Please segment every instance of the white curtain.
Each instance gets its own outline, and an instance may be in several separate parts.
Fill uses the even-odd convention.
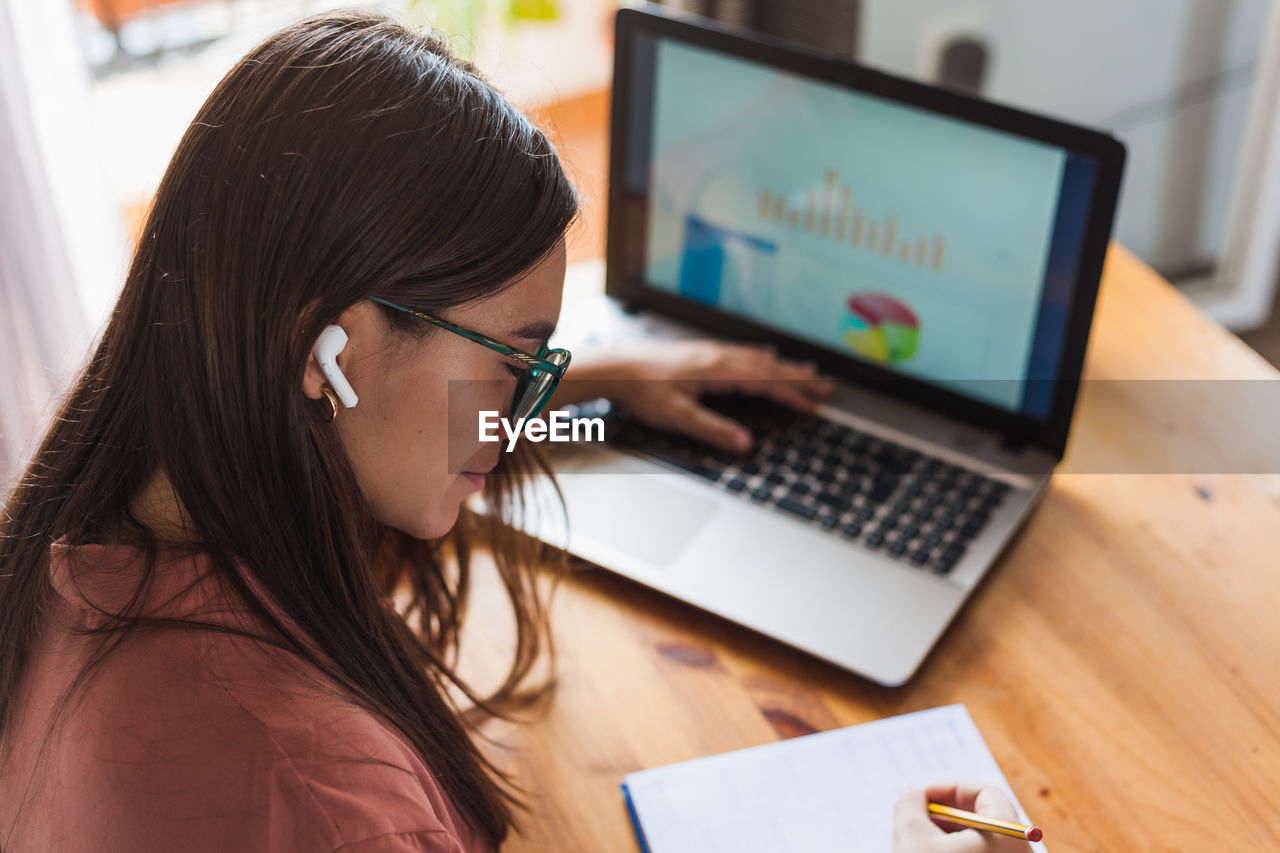
[[[55,406],[57,396],[87,354],[91,335],[101,318],[104,288],[113,300],[123,270],[124,242],[118,210],[113,209],[91,139],[87,74],[72,28],[70,0],[0,0],[0,494],[7,491],[32,451]],[[86,320],[86,303],[94,316]]]

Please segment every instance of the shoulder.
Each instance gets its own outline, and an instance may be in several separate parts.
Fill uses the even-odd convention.
[[[193,849],[395,851],[462,851],[478,849],[431,772],[399,732],[320,677],[320,673],[292,655],[245,638],[198,630],[160,631],[126,652],[106,689],[115,696],[95,696],[94,706],[114,708],[113,736],[95,739],[113,779],[101,779],[102,787],[122,792],[122,814],[144,811],[160,832],[178,825],[204,833]]]
[[[46,846],[70,850],[88,838],[116,837],[119,849],[212,850],[401,850],[464,851],[478,849],[474,837],[447,799],[434,774],[398,730],[362,706],[312,664],[295,655],[233,631],[263,632],[239,600],[230,594],[205,555],[166,551],[159,555],[145,613],[215,625],[228,630],[171,627],[130,631],[97,666],[61,732],[56,760],[58,796],[48,807],[50,832],[69,843]],[[119,608],[135,592],[143,562],[136,548],[112,545],[67,546],[57,542],[51,551],[51,579],[59,595],[57,628],[95,626],[103,620],[99,607]],[[88,650],[72,633],[59,629],[48,634],[46,662],[50,687],[65,683]]]
[[[298,821],[318,821],[331,826],[334,849],[464,851],[465,828],[430,770],[401,733],[377,715],[357,704],[349,695],[295,656],[240,637],[230,639],[218,634],[200,633],[192,635],[209,678],[206,688],[239,730],[249,733],[258,756],[271,757],[273,786],[294,805]]]

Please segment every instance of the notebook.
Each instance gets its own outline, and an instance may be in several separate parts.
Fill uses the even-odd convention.
[[[752,853],[814,853],[818,851],[870,851],[886,853],[892,849],[893,809],[901,786],[960,780],[996,784],[1010,797],[1023,823],[1030,823],[964,705],[954,704],[628,774],[621,785],[642,851],[649,853]],[[1043,853],[1043,842],[1030,847]]]

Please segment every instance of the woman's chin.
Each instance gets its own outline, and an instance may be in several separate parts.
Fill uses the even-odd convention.
[[[444,536],[450,532],[455,525],[457,520],[457,513],[455,512],[452,518],[446,521],[442,520],[434,520],[424,528],[422,532],[418,537],[425,540],[436,539]]]
[[[459,504],[455,503],[451,507],[437,506],[428,518],[406,519],[399,523],[391,523],[390,526],[411,537],[422,540],[429,540],[438,538],[447,534],[456,524],[459,512]]]
[[[404,518],[402,524],[393,524],[396,528],[417,539],[429,540],[441,537],[450,532],[457,522],[463,504],[476,490],[468,480],[460,476],[456,476],[443,495],[439,496],[432,504],[428,512],[419,514],[416,518]]]

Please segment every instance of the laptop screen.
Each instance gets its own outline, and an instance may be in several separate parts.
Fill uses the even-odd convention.
[[[646,195],[643,273],[647,286],[732,314],[857,360],[1032,419],[1049,418],[1098,166],[1094,158],[1056,146],[676,40],[646,35],[637,37],[633,83],[646,88],[626,167],[626,182]]]

